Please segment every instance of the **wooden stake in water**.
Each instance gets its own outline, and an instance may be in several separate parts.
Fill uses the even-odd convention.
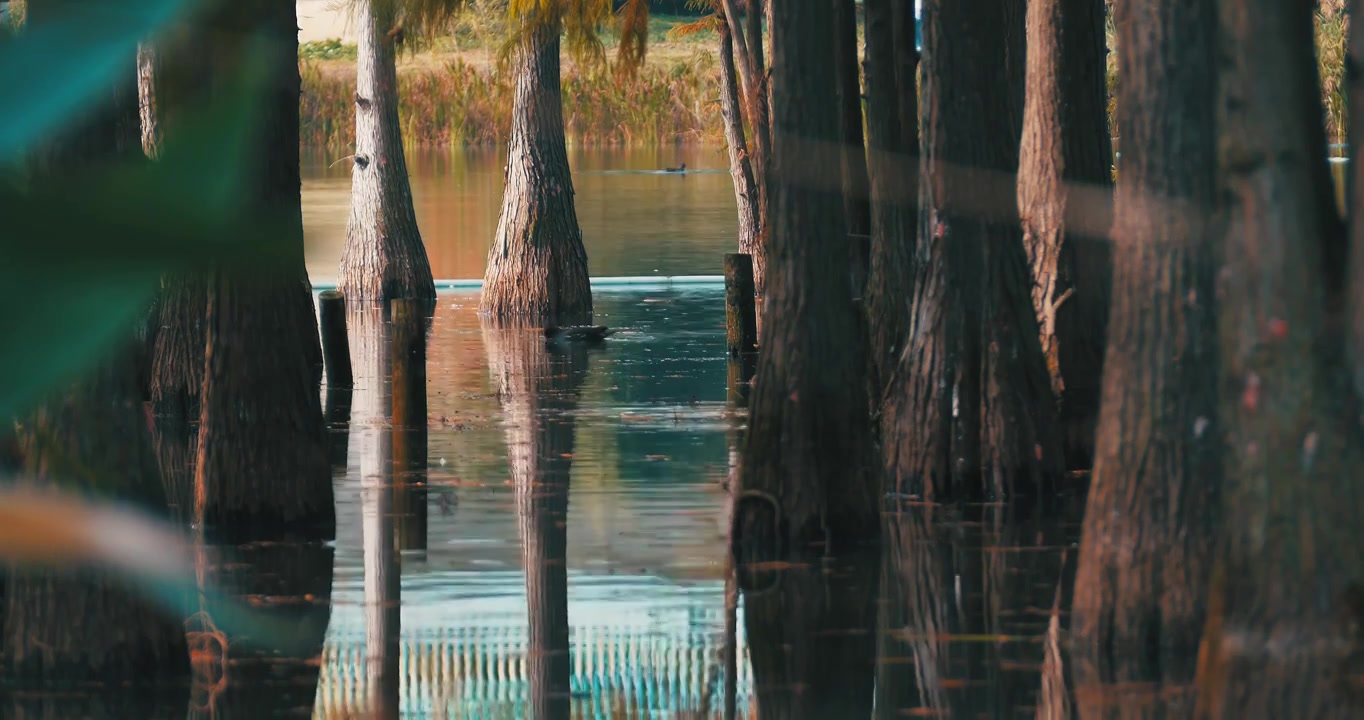
[[[343,295],[338,290],[329,290],[319,293],[319,303],[321,338],[326,376],[328,388],[353,388],[353,378],[346,323],[346,303]]]
[[[757,330],[755,304],[755,292],[752,256],[742,253],[725,254],[724,264],[727,341],[730,356],[755,352],[757,344]]]
[[[397,542],[400,550],[425,550],[427,546],[427,453],[428,447],[425,324],[418,302],[408,299],[395,299],[390,302],[390,321],[391,413],[394,507],[397,524]]]

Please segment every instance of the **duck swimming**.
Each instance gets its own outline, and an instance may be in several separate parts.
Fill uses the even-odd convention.
[[[605,326],[575,326],[563,328],[553,325],[549,325],[544,328],[544,334],[547,341],[586,342],[593,343],[598,342],[615,333],[616,329],[610,329]]]
[[[665,169],[665,172],[672,173],[686,173],[686,164],[682,163],[679,168],[669,167]]]

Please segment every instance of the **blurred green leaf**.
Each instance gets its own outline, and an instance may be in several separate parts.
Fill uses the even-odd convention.
[[[128,71],[118,64],[135,52],[136,46],[185,9],[193,0],[127,0],[116,3],[84,3],[65,17],[53,18],[0,42],[0,67],[6,68],[5,80],[0,85],[0,162],[12,161],[22,156],[33,144],[69,123],[91,100],[109,87],[120,72]]]

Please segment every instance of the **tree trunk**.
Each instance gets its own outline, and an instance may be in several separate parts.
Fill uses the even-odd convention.
[[[565,325],[589,322],[593,311],[587,259],[574,206],[574,190],[566,153],[560,82],[560,24],[557,19],[529,17],[515,53],[516,82],[504,196],[497,233],[489,253],[480,311],[499,319]]]
[[[770,522],[780,523],[791,550],[820,539],[838,545],[876,539],[878,482],[868,466],[871,451],[862,352],[864,340],[851,297],[847,248],[843,238],[842,200],[837,188],[811,186],[803,169],[811,162],[836,166],[839,135],[837,109],[826,101],[835,90],[832,51],[820,32],[832,23],[832,6],[792,1],[774,15],[774,67],[780,82],[774,91],[773,231],[769,248],[769,281],[747,443],[742,474],[737,527],[740,540],[763,546],[766,534],[779,532]],[[810,157],[809,147],[823,148]]]
[[[304,266],[300,191],[296,9],[292,5],[263,1],[260,7],[231,6],[217,28],[226,36],[210,50],[232,56],[231,43],[241,39],[233,28],[259,28],[268,40],[269,61],[279,69],[265,102],[256,147],[260,153],[251,187],[259,194],[244,199],[244,210],[275,221],[281,235],[276,240],[291,249],[289,259],[269,268],[232,268],[215,271],[208,285],[205,367],[195,491],[195,518],[230,536],[255,537],[299,536],[311,539],[331,539],[336,530],[326,431],[319,395],[321,354],[316,317]]]
[[[1217,515],[1217,498],[1221,481],[1216,381],[1214,251],[1207,238],[1212,229],[1215,136],[1213,119],[1215,6],[1211,0],[1124,1],[1117,8],[1120,91],[1117,119],[1124,129],[1126,154],[1116,200],[1113,301],[1096,456],[1077,573],[1072,627],[1076,696],[1083,717],[1126,717],[1125,705],[1144,702],[1155,716],[1188,717]]]
[[[1350,361],[1354,371],[1354,381],[1356,392],[1364,396],[1364,152],[1360,152],[1364,145],[1364,1],[1350,0],[1347,21],[1349,25],[1348,49],[1346,63],[1348,105],[1349,182],[1348,186],[1349,248],[1349,275],[1350,281],[1348,307],[1352,309],[1345,319],[1349,323]]]
[[[1335,718],[1361,715],[1361,625],[1364,621],[1364,560],[1359,508],[1364,506],[1364,437],[1360,424],[1360,405],[1346,361],[1344,230],[1337,214],[1327,165],[1323,113],[1313,50],[1312,4],[1219,2],[1220,15],[1219,171],[1218,197],[1227,202],[1222,269],[1218,276],[1221,409],[1228,433],[1222,448],[1226,471],[1223,550],[1214,576],[1198,686],[1200,711],[1207,717],[1266,718]]]
[[[1095,207],[1070,206],[1069,184],[1077,183],[1095,186],[1111,185],[1111,145],[1106,122],[1104,11],[1102,0],[1031,0],[1027,17],[1028,54],[1027,85],[1017,198],[1033,278],[1032,299],[1040,327],[1040,338],[1054,393],[1060,401],[1068,464],[1072,467],[1088,467],[1092,454],[1094,425],[1097,415],[1110,276],[1106,239],[1067,231],[1067,214],[1099,212]],[[1067,321],[1064,333],[1060,328],[1063,314]]]
[[[836,68],[836,93],[839,103],[841,146],[840,158],[843,183],[843,207],[848,240],[854,248],[863,247],[854,239],[870,235],[870,205],[867,157],[863,134],[862,92],[857,51],[857,9],[853,0],[838,0],[834,5],[834,60]],[[863,288],[854,286],[854,294],[862,293]],[[856,258],[854,262],[866,262],[868,258]]]
[[[394,4],[385,0],[361,0],[355,10],[359,23],[359,47],[356,98],[356,148],[353,169],[351,205],[346,244],[341,261],[339,286],[350,304],[384,304],[391,298],[409,298],[417,301],[427,317],[435,311],[435,292],[432,273],[416,221],[400,131],[394,40],[390,31],[394,25]]]
[[[189,668],[185,639],[176,619],[128,587],[125,578],[100,570],[9,565],[0,582],[0,666],[26,687],[69,685],[91,682],[173,686],[184,681]],[[130,503],[161,517],[167,509],[142,403],[141,348],[131,332],[124,345],[64,391],[53,394],[28,417],[16,424],[14,446],[24,482],[77,492],[110,501]],[[135,69],[131,52],[126,57],[126,73],[115,82],[101,102],[72,126],[47,138],[30,161],[33,175],[53,179],[140,157]],[[28,8],[27,21],[35,31],[90,6],[90,0],[45,0]]]
[[[759,265],[765,260],[761,243],[759,205],[759,189],[754,175],[745,135],[743,118],[737,83],[734,56],[734,37],[727,23],[721,22],[717,29],[720,35],[721,108],[731,173],[735,191],[739,222],[738,251],[751,255],[753,261],[755,278],[762,274]]]
[[[924,9],[924,129],[920,198],[921,215],[907,347],[890,382],[881,419],[886,480],[901,493],[929,500],[1001,498],[1018,494],[1044,494],[1062,471],[1053,405],[1029,294],[1030,276],[1017,232],[1015,176],[1019,128],[1011,125],[1010,92],[1004,72],[1009,0],[980,0],[964,3],[927,4]]]
[[[140,126],[142,147],[145,154],[153,159],[158,156],[161,143],[161,131],[156,98],[155,83],[158,72],[159,54],[156,45],[145,42],[139,45],[137,57],[137,74]]]
[[[759,298],[765,297],[767,257],[769,253],[771,188],[768,180],[772,158],[772,146],[769,83],[764,61],[762,0],[748,0],[745,9],[745,24],[740,26],[737,0],[722,0],[722,11],[735,47],[741,86],[751,134],[751,141],[748,145],[751,169],[754,179],[758,221],[757,250],[754,254],[755,289]],[[762,309],[759,305],[759,321],[761,325]]]
[[[586,376],[587,358],[586,347],[576,344],[561,353],[547,350],[542,334],[535,328],[496,329],[490,322],[484,327],[484,342],[506,416],[507,451],[515,492],[529,615],[529,668],[531,716],[548,720],[567,720],[570,714],[570,662],[566,560],[570,471],[574,449],[578,395]]]
[[[913,14],[911,4],[889,0],[869,0],[865,5],[868,170],[871,184],[871,259],[867,295],[870,359],[868,368],[870,395],[874,411],[879,407],[887,381],[904,347],[913,277],[914,235],[917,227],[918,111],[915,78],[917,63],[913,43]],[[907,39],[901,30],[907,14],[909,31]],[[909,42],[908,53],[900,43]]]

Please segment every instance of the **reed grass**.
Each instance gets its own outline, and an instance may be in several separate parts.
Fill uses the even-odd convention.
[[[647,63],[634,77],[619,77],[611,67],[585,68],[566,62],[562,76],[565,128],[569,143],[578,145],[641,146],[693,141],[705,143],[722,142],[723,132],[718,104],[718,62],[713,53],[698,49],[691,56]],[[480,67],[457,57],[441,66],[415,65],[399,69],[400,124],[404,143],[409,147],[492,145],[505,142],[509,136],[514,80],[511,70],[492,63]],[[342,150],[354,146],[354,75],[305,59],[300,62],[303,88],[300,109],[302,145]]]

